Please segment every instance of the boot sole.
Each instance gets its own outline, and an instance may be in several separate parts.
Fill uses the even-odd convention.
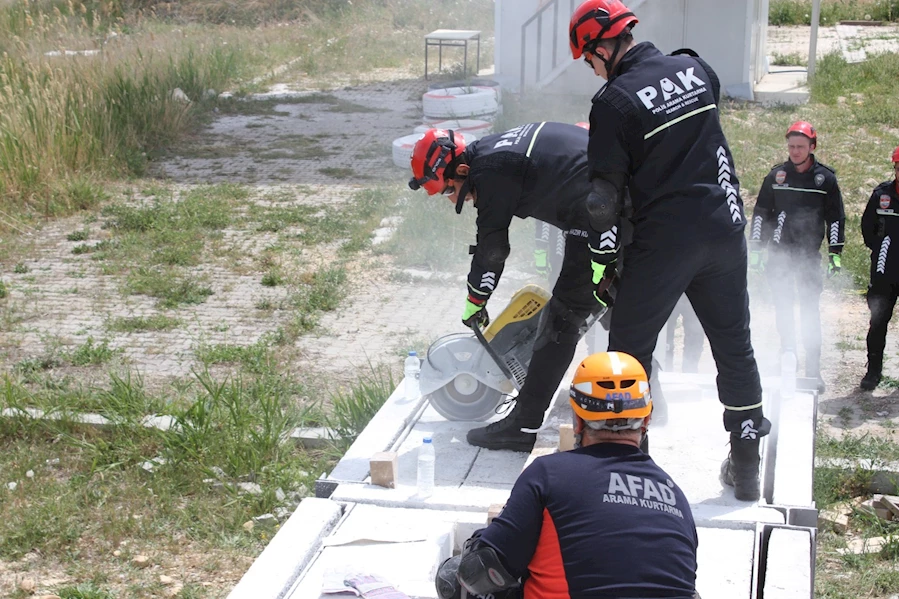
[[[519,452],[529,453],[533,450],[534,442],[526,445],[514,442],[493,442],[477,443],[467,439],[469,445],[485,449],[494,450],[509,450]]]

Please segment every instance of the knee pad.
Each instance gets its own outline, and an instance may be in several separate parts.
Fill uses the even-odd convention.
[[[485,596],[508,590],[518,586],[518,580],[508,572],[493,548],[482,544],[474,550],[463,552],[458,567],[458,580],[468,593],[478,596]]]
[[[736,410],[725,406],[724,415],[724,427],[729,433],[740,435],[741,439],[754,440],[769,434],[771,427],[771,423],[763,414],[762,407],[761,406],[748,410]]]

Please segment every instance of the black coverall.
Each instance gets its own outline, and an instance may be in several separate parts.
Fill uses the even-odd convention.
[[[555,226],[565,232],[566,241],[561,268],[542,328],[538,335],[527,378],[517,398],[526,426],[539,427],[546,409],[574,355],[581,325],[596,307],[589,265],[590,256],[587,244],[586,217],[584,201],[589,191],[586,154],[587,132],[580,127],[560,123],[544,122],[524,125],[504,133],[487,136],[470,144],[463,155],[470,169],[468,180],[476,196],[477,222],[477,240],[468,277],[469,294],[475,299],[487,300],[498,284],[510,250],[508,233],[512,218],[532,217]]]
[[[782,348],[795,351],[796,345],[793,316],[795,292],[797,285],[803,342],[806,354],[805,375],[817,379],[820,375],[821,333],[819,304],[823,283],[820,247],[823,239],[827,239],[830,253],[841,254],[844,243],[845,214],[841,194],[834,171],[829,167],[816,161],[812,154],[812,167],[800,174],[790,161],[774,166],[762,184],[753,214],[750,244],[752,250],[769,249],[766,268],[775,308],[777,328],[780,334]]]
[[[869,362],[873,360],[881,365],[886,341],[887,326],[891,318],[899,291],[899,242],[899,215],[899,185],[895,179],[882,183],[875,188],[862,216],[861,227],[865,245],[871,250],[870,282],[867,294],[867,302],[871,312],[870,327],[867,336],[867,347]]]
[[[634,230],[612,317],[609,350],[624,351],[637,357],[647,371],[651,373],[651,357],[659,334],[681,295],[686,293],[709,340],[718,371],[718,395],[725,407],[725,429],[755,439],[762,421],[760,380],[750,339],[746,266],[745,218],[732,156],[720,125],[717,107],[721,88],[717,76],[703,60],[685,55],[665,56],[649,42],[637,44],[623,56],[611,81],[594,98],[590,117],[589,178],[624,179],[633,202]],[[601,253],[614,231],[591,231],[590,247],[600,259],[613,256]]]

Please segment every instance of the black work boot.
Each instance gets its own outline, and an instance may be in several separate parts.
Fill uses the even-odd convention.
[[[882,374],[883,354],[868,354],[868,360],[867,371],[860,383],[860,388],[867,391],[870,391],[875,389],[881,380]]]
[[[522,452],[530,452],[533,448],[536,438],[536,432],[522,432],[521,429],[538,429],[542,424],[543,413],[536,417],[526,415],[517,402],[512,411],[503,419],[483,427],[469,430],[467,434],[467,441],[470,445],[495,450],[504,449]]]
[[[742,501],[757,501],[760,497],[759,475],[760,457],[759,453],[760,439],[742,439],[739,434],[731,433],[731,449],[728,457],[722,462],[720,477],[722,484],[733,487],[735,497]]]
[[[820,373],[820,350],[810,350],[806,358],[806,363],[805,374],[807,378],[815,379],[817,382],[817,389],[819,394],[823,394],[826,390],[826,385]]]

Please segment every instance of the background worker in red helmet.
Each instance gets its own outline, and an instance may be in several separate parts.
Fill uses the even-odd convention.
[[[865,245],[871,250],[870,282],[867,293],[867,301],[871,314],[870,325],[866,340],[868,363],[867,371],[859,386],[864,390],[874,390],[882,378],[883,358],[886,341],[887,325],[891,319],[896,301],[899,296],[899,260],[897,256],[899,236],[899,147],[896,147],[891,158],[895,175],[893,179],[882,183],[874,189],[861,219],[861,227]]]
[[[652,404],[646,372],[634,357],[618,352],[591,354],[577,368],[569,390],[577,449],[540,457],[521,473],[500,516],[467,540],[461,557],[448,560],[438,569],[437,588],[440,599],[451,599],[461,584],[471,594],[485,596],[521,586],[525,599],[552,597],[621,597],[695,599],[698,536],[688,501],[677,484],[638,447],[650,423]]]
[[[566,238],[561,269],[548,306],[541,313],[541,322],[525,382],[517,397],[514,409],[502,420],[468,432],[467,439],[470,444],[491,449],[531,451],[546,410],[571,362],[586,318],[601,309],[593,298],[594,288],[590,277],[584,199],[588,190],[586,149],[588,132],[580,127],[560,123],[543,122],[524,125],[506,132],[487,136],[468,145],[451,131],[431,129],[413,147],[411,162],[413,177],[409,184],[412,189],[423,187],[431,196],[443,192],[460,213],[465,201],[471,201],[477,211],[477,232],[462,319],[466,326],[485,326],[489,321],[486,304],[501,279],[505,261],[510,254],[509,227],[513,217],[533,217],[565,231]]]
[[[789,160],[773,167],[763,181],[753,214],[750,242],[750,268],[767,271],[776,313],[776,323],[781,339],[781,351],[797,352],[793,312],[797,285],[805,359],[805,376],[818,380],[819,391],[824,392],[825,386],[820,371],[821,333],[819,301],[823,283],[820,247],[823,239],[827,241],[829,250],[827,267],[829,278],[840,272],[844,239],[845,217],[843,201],[835,173],[832,168],[817,161],[815,155],[817,136],[814,126],[804,121],[797,121],[790,126],[786,134]],[[763,260],[762,251],[768,247],[767,264]]]
[[[731,438],[730,456],[722,463],[721,481],[733,486],[736,499],[758,500],[759,438],[770,431],[770,422],[763,416],[761,386],[750,338],[745,218],[732,156],[718,118],[720,83],[711,66],[687,49],[666,57],[649,42],[635,44],[631,31],[638,19],[619,0],[588,0],[577,7],[569,26],[572,55],[585,60],[593,73],[609,81],[593,98],[588,149],[590,192],[587,198],[594,283],[599,284],[616,261],[624,193],[626,189],[632,201],[634,229],[611,321],[609,349],[633,354],[649,372],[657,338],[681,295],[686,293],[708,339],[718,372],[718,395],[724,406],[724,425]]]

